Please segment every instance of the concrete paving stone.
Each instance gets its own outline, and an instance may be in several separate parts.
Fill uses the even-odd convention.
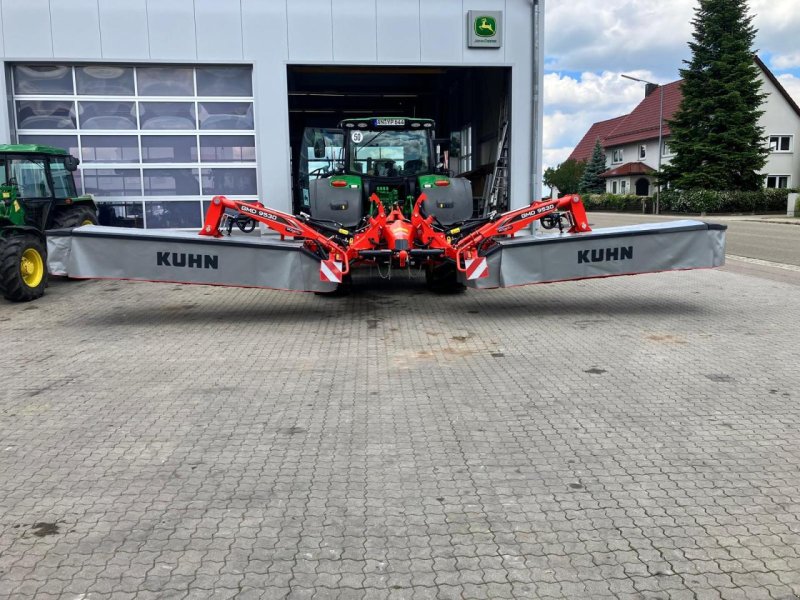
[[[769,597],[785,600],[800,593],[800,509],[796,429],[800,376],[792,366],[800,327],[797,285],[743,276],[725,270],[570,283],[441,297],[429,295],[417,282],[380,284],[339,300],[266,291],[126,283],[53,281],[46,296],[32,305],[0,305],[0,330],[9,360],[0,377],[0,598],[33,598],[59,595],[218,597],[307,597],[672,598]],[[38,368],[35,384],[14,377],[28,355],[49,356]],[[31,533],[34,522],[58,524],[58,531],[39,538]]]

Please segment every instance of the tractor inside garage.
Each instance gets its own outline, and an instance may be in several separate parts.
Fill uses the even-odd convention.
[[[292,158],[293,212],[308,210],[309,184],[319,175],[336,167],[342,156],[343,135],[337,126],[342,120],[363,117],[399,117],[434,119],[436,147],[442,170],[470,180],[478,212],[495,167],[504,124],[510,116],[510,67],[461,67],[289,65],[288,69],[289,123]],[[321,136],[325,139],[325,156],[314,152],[313,141]],[[504,210],[509,207],[504,189],[497,209]]]

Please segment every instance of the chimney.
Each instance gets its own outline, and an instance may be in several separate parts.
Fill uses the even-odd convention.
[[[649,97],[656,89],[658,89],[659,85],[655,84],[648,83],[645,87],[645,97]]]

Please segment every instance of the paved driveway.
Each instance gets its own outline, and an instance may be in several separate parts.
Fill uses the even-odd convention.
[[[2,359],[0,398],[0,597],[5,598],[574,598],[796,598],[800,591],[800,286],[724,271],[705,270],[433,297],[414,281],[359,292],[344,300],[266,291],[116,282],[54,282],[43,300],[27,305],[0,304]]]

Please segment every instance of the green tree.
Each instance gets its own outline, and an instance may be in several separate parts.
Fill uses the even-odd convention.
[[[573,159],[568,159],[554,168],[549,168],[545,170],[543,178],[544,185],[557,188],[562,195],[577,193],[579,186],[586,164],[584,161],[577,161]]]
[[[683,100],[673,120],[669,124],[672,134],[669,146],[677,153],[671,164],[664,167],[661,179],[680,189],[755,190],[761,187],[763,178],[759,173],[765,164],[767,153],[764,142],[764,132],[758,123],[764,98],[752,48],[756,32],[745,0],[700,0],[695,12],[693,42],[689,43],[692,54],[691,60],[685,62],[687,68],[681,69]]]
[[[579,192],[584,193],[597,194],[604,193],[606,189],[606,185],[605,181],[600,175],[606,171],[606,157],[599,139],[597,139],[592,156],[585,168],[584,173],[579,183]]]

